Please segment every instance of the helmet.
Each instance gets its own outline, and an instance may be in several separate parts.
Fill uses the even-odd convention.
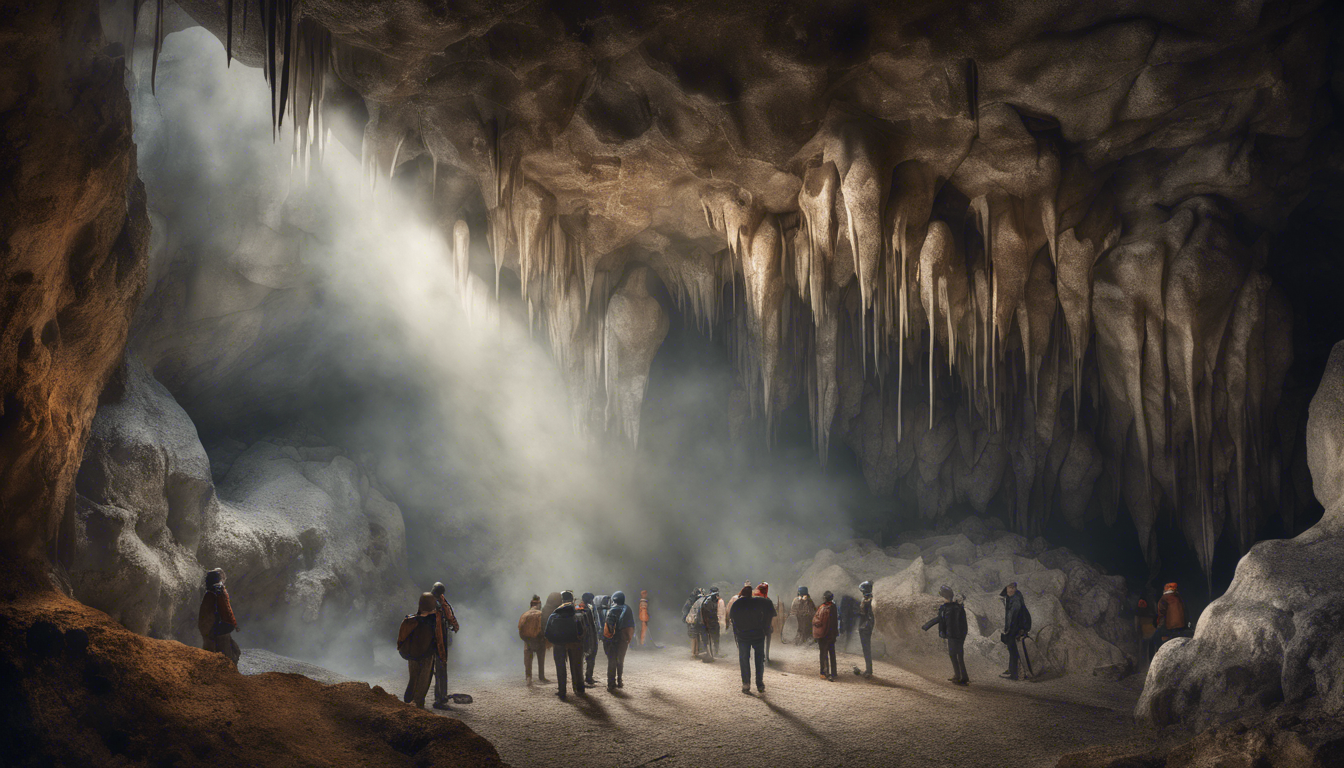
[[[872,581],[863,581],[859,586],[860,592],[865,595],[870,595],[872,592]]]
[[[805,586],[799,586],[797,589],[797,594],[800,596],[808,596],[808,588]]]

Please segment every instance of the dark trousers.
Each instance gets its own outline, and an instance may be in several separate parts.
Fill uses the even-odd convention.
[[[568,661],[568,670],[572,675],[572,684],[574,692],[578,694],[583,693],[584,685],[582,674],[584,658],[582,644],[577,643],[557,644],[553,646],[553,655],[558,683],[558,690],[561,696],[565,695],[567,672],[566,664]]]
[[[434,675],[435,681],[434,686],[435,692],[434,703],[441,705],[446,705],[448,697],[446,682],[446,658],[436,656],[434,667]]]
[[[622,639],[606,644],[607,664],[607,686],[611,687],[619,682],[623,682],[623,665],[630,642]]]
[[[1009,656],[1009,666],[1007,672],[1010,677],[1014,679],[1019,678],[1019,653],[1016,636],[1011,636],[1003,642],[1008,646]]]
[[[705,644],[707,650],[709,650],[714,657],[720,656],[720,629],[717,625],[707,628]]]
[[[590,685],[594,684],[593,676],[595,661],[597,654],[597,650],[595,646],[591,652],[585,654],[585,673],[584,680],[586,684]]]
[[[871,630],[867,631],[859,630],[859,636],[865,663],[865,672],[870,675],[873,669],[872,665]]]
[[[827,676],[833,679],[836,675],[837,664],[836,655],[836,638],[824,638],[818,640],[818,644],[820,655],[820,671],[822,676]]]
[[[402,700],[407,703],[413,703],[420,708],[424,708],[425,698],[431,683],[436,654],[432,654],[421,659],[408,660],[408,684]]]
[[[954,679],[964,682],[969,682],[964,660],[964,638],[947,638],[948,653],[952,663],[954,671]]]
[[[765,637],[753,640],[745,640],[739,638],[737,643],[739,654],[739,660],[742,682],[744,687],[750,685],[751,679],[751,657],[754,651],[756,669],[756,683],[759,688],[763,688],[763,682],[765,659]]]
[[[764,639],[764,650],[765,658],[768,662],[770,651],[771,641],[773,632],[769,631],[766,635]]]

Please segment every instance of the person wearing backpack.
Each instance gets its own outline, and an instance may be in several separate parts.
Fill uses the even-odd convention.
[[[601,625],[595,617],[594,602],[595,596],[590,592],[586,592],[581,596],[581,601],[576,604],[576,613],[583,627],[583,638],[582,642],[585,665],[584,683],[586,687],[594,687],[593,671],[598,648],[598,629]]]
[[[1007,585],[1000,595],[1005,601],[1005,621],[1001,641],[1009,648],[1009,668],[1000,676],[1006,679],[1019,680],[1019,658],[1018,643],[1031,629],[1031,619],[1022,595],[1018,590],[1016,581]]]
[[[435,697],[432,707],[439,710],[449,710],[446,676],[446,648],[452,645],[452,633],[458,632],[460,628],[452,608],[445,597],[446,587],[442,582],[436,582],[433,586],[431,592],[436,601],[435,618],[436,649],[437,653],[434,668],[434,677]]]
[[[549,682],[544,676],[546,653],[549,646],[544,636],[540,595],[533,595],[529,609],[520,616],[518,627],[520,637],[524,644],[524,659],[527,684],[532,685],[532,661],[534,654],[537,660],[539,681],[545,683]]]
[[[607,612],[602,630],[604,652],[607,657],[607,690],[611,692],[618,688],[623,688],[623,666],[626,654],[634,636],[634,613],[625,603],[626,599],[623,592],[617,590],[611,597],[614,604]]]
[[[764,693],[765,641],[776,613],[775,605],[768,597],[752,595],[750,584],[744,586],[732,603],[728,613],[738,646],[743,694],[750,694],[751,670],[750,658],[754,653],[756,668],[756,686],[758,692]]]
[[[222,569],[217,568],[205,573],[205,591],[198,613],[198,629],[202,637],[202,648],[208,651],[220,653],[237,665],[240,658],[241,652],[231,633],[238,630],[238,623],[232,610],[229,596],[224,584],[224,573]]]
[[[809,594],[807,586],[798,586],[797,595],[790,608],[790,612],[795,618],[797,631],[796,642],[799,646],[813,642],[812,631],[812,620],[817,610],[815,604]]]
[[[721,601],[718,587],[711,587],[708,594],[701,604],[701,622],[704,629],[704,641],[707,660],[711,661],[719,656],[720,629],[719,614]]]
[[[700,641],[701,633],[698,612],[693,611],[702,594],[701,588],[696,588],[691,594],[683,608],[682,615],[686,623],[688,636],[691,644],[692,659],[698,658],[700,653]]]
[[[582,618],[578,613],[572,591],[566,590],[560,594],[561,603],[551,614],[546,623],[544,633],[547,640],[552,644],[558,684],[558,696],[562,701],[567,700],[566,689],[567,671],[571,678],[574,694],[584,696],[583,663],[583,629]]]
[[[924,624],[922,628],[926,631],[935,625],[939,626],[939,637],[946,639],[949,656],[953,666],[954,676],[948,680],[954,684],[966,686],[969,682],[964,659],[964,642],[968,632],[968,626],[964,603],[954,600],[954,593],[950,586],[943,585],[938,592],[944,601],[940,606],[936,617]]]
[[[413,703],[423,710],[437,658],[437,606],[435,597],[427,591],[420,596],[417,613],[406,616],[398,632],[397,645],[398,652],[408,663],[409,680],[403,698],[404,702]]]
[[[836,672],[836,652],[835,647],[839,632],[837,607],[833,601],[833,594],[830,590],[823,592],[823,603],[818,608],[813,620],[813,637],[817,640],[820,656],[820,677],[834,683]]]

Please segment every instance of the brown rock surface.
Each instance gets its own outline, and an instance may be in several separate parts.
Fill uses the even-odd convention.
[[[30,560],[49,556],[103,385],[123,352],[130,319],[144,284],[148,225],[143,188],[136,177],[136,160],[122,61],[103,52],[96,2],[8,3],[0,36],[0,176],[0,378],[0,556]]]
[[[458,720],[437,716],[402,703],[398,697],[363,683],[324,685],[297,674],[240,675],[222,655],[131,633],[100,612],[51,592],[6,596],[0,608],[0,749],[7,765],[335,766],[503,766],[493,746]]]

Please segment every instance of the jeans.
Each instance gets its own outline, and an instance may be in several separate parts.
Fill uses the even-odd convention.
[[[738,639],[739,661],[743,686],[749,686],[751,681],[751,667],[750,660],[754,650],[756,669],[756,684],[758,688],[764,688],[763,682],[765,659],[765,637],[752,640]]]
[[[623,665],[630,642],[623,639],[607,645],[607,687],[615,686],[618,682],[623,682]]]
[[[964,682],[969,682],[964,660],[964,638],[957,639],[948,637],[947,640],[948,651],[954,670],[954,679]]]
[[[836,648],[836,638],[823,638],[818,640],[818,644],[820,655],[820,671],[822,676],[827,676],[833,679],[837,673]]]
[[[566,661],[569,666],[568,670],[572,676],[572,686],[575,694],[582,694],[584,690],[584,683],[582,675],[584,658],[582,644],[576,642],[565,644],[557,644],[553,646],[553,654],[560,695],[564,697],[567,677]]]

